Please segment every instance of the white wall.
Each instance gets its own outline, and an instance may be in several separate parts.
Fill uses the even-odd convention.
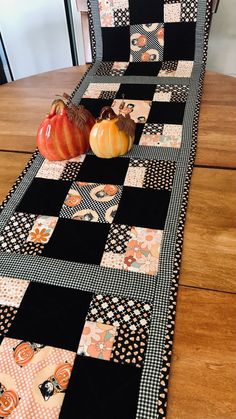
[[[69,41],[66,23],[63,0],[0,0],[0,28],[7,51],[13,74],[15,79],[59,68],[68,67],[72,65]],[[209,44],[207,69],[230,75],[236,75],[236,0],[220,0],[218,11],[213,17],[210,35]]]
[[[207,69],[229,75],[236,75],[236,0],[220,0],[220,1],[217,13],[213,15],[212,25],[210,33],[208,54]]]
[[[12,71],[15,79],[25,77],[42,72],[65,67],[71,66],[72,64],[63,0],[0,0],[0,28]]]

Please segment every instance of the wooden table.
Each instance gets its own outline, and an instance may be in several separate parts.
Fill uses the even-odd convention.
[[[204,92],[201,107],[197,156],[192,178],[185,232],[184,247],[178,297],[176,328],[169,392],[168,419],[236,419],[236,355],[236,304],[236,238],[235,233],[236,219],[235,215],[236,201],[235,190],[236,182],[236,79],[207,71],[204,86]],[[0,86],[0,199],[3,199],[17,176],[24,167],[35,147],[35,134],[39,123],[49,108],[50,102],[55,94],[69,93],[79,81],[87,66],[81,66],[45,73]]]

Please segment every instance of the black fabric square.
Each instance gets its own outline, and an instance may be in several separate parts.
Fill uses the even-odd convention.
[[[170,197],[170,192],[165,190],[159,190],[145,189],[133,187],[124,187],[120,203],[113,223],[121,224],[125,224],[130,226],[143,227],[163,230],[167,213]]]
[[[164,1],[162,0],[156,0],[158,1],[150,0],[145,0],[145,2],[142,0],[129,0],[130,14],[130,21],[131,25],[137,24],[148,23],[160,23],[164,21],[163,13],[164,7]]]
[[[157,76],[161,68],[161,62],[130,62],[124,74],[126,77],[126,75],[143,76]]]
[[[123,365],[87,357],[77,356],[74,365],[59,418],[62,419],[77,419],[79,410],[79,416],[84,419],[135,419],[138,399],[141,374],[141,369],[131,365]]]
[[[17,212],[21,212],[44,215],[58,216],[68,191],[72,182],[69,182],[57,180],[52,180],[39,178],[35,178],[30,185],[16,209]]]
[[[164,61],[173,60],[194,60],[195,44],[195,37],[196,23],[192,22],[184,23],[186,22],[176,23],[165,23],[164,48]]]
[[[95,156],[91,155],[87,155],[84,161],[80,171],[76,179],[80,181],[90,182],[94,182],[103,184],[105,183],[117,185],[123,185],[124,181],[129,164],[129,158],[115,158],[107,159],[99,158]]]
[[[13,323],[9,330],[7,336],[18,339],[34,342],[39,342],[51,346],[76,351],[79,343],[89,305],[93,295],[90,293],[68,288],[61,287],[33,282],[31,282],[28,287],[24,296]]]
[[[152,100],[155,92],[156,85],[154,84],[121,84],[119,89],[116,94],[116,99],[120,98],[138,100]]]
[[[175,124],[182,124],[183,120],[185,107],[185,103],[165,102],[153,102],[151,108],[148,118],[147,122],[150,123]]]
[[[135,129],[135,137],[134,144],[139,144],[140,138],[141,137],[144,126],[144,124],[141,124],[137,123]]]
[[[100,115],[101,109],[106,106],[111,106],[112,102],[113,104],[113,99],[103,99],[97,98],[99,99],[86,98],[82,98],[80,102],[81,106],[82,104],[86,109],[90,111],[95,118],[98,118]]]
[[[102,32],[103,48],[103,61],[129,61],[130,53],[130,29],[128,25],[124,27],[111,27],[113,28],[105,27],[101,28]]]
[[[68,219],[59,219],[51,238],[43,250],[42,255],[53,258],[83,263],[100,264],[106,241],[109,230],[109,224],[92,222],[80,221]]]

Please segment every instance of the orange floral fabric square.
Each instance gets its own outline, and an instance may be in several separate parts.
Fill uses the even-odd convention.
[[[78,353],[80,355],[84,355],[92,357],[109,361],[110,360],[115,338],[116,332],[116,327],[98,322],[86,321],[82,334],[81,339],[79,344]]]
[[[163,231],[153,229],[137,227],[132,227],[130,234],[131,234],[131,238],[127,246],[124,262],[124,266],[125,270],[147,274],[152,275],[156,275],[158,268],[158,264]]]
[[[58,219],[58,217],[39,215],[41,216],[38,216],[27,238],[27,242],[41,243],[44,244],[48,243],[49,240],[56,226]]]

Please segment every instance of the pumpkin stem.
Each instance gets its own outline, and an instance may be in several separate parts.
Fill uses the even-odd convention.
[[[98,119],[96,120],[99,122],[105,119],[107,120],[111,120],[117,117],[117,116],[114,111],[110,106],[105,106],[107,107],[103,107],[100,113],[100,115]]]
[[[49,117],[53,116],[57,114],[63,114],[65,111],[67,115],[70,120],[76,124],[81,128],[83,128],[91,118],[95,121],[90,112],[81,105],[78,106],[71,102],[67,103],[62,99],[68,99],[69,101],[70,97],[67,93],[63,93],[63,95],[55,95],[61,98],[60,99],[56,99],[52,102],[52,106],[49,114],[48,115]]]
[[[51,109],[49,115],[50,116],[52,116],[56,114],[60,114],[65,110],[66,106],[63,100],[59,99],[55,99],[52,103]]]

